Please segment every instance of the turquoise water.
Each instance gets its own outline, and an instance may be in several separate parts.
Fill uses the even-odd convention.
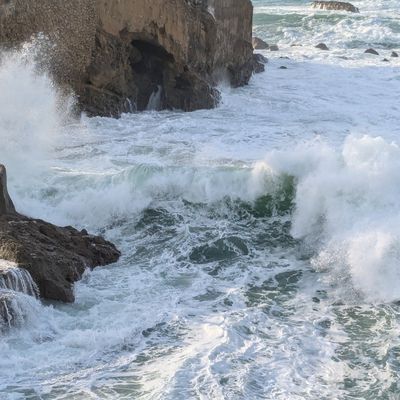
[[[188,113],[163,111],[124,115],[119,119],[84,117],[66,125],[57,103],[57,94],[47,76],[33,74],[33,68],[12,57],[0,66],[0,158],[8,167],[9,187],[18,211],[63,225],[73,225],[104,235],[116,243],[124,255],[117,264],[88,272],[75,288],[76,304],[66,305],[43,303],[33,299],[26,307],[26,324],[0,337],[0,398],[10,400],[162,399],[275,400],[394,400],[399,398],[400,350],[400,189],[399,60],[390,57],[392,48],[399,50],[399,3],[390,1],[355,1],[362,14],[353,15],[312,10],[307,2],[283,1],[255,1],[255,32],[267,41],[279,44],[280,51],[262,53],[270,59],[265,73],[253,77],[249,86],[235,90],[221,86],[222,102],[219,108]],[[365,47],[375,45],[381,56],[364,55]],[[322,41],[331,49],[324,53],[313,46]]]

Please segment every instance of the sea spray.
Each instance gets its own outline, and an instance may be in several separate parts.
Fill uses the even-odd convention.
[[[395,143],[386,141],[382,137],[358,136],[351,135],[345,140],[343,148],[339,151],[318,141],[311,144],[299,146],[293,151],[272,153],[267,159],[269,164],[277,170],[292,174],[298,182],[295,201],[295,210],[292,223],[292,234],[295,238],[302,239],[314,249],[315,255],[312,262],[315,268],[322,270],[328,269],[333,280],[343,282],[347,276],[352,279],[348,283],[368,301],[379,302],[388,302],[400,299],[400,147]]]

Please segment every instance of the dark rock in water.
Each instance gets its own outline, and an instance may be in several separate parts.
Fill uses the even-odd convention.
[[[269,50],[272,51],[278,51],[279,49],[280,48],[276,45],[270,45]]]
[[[290,60],[290,58],[286,56],[280,56],[279,58],[281,59]]]
[[[396,58],[400,56],[399,55],[397,52],[393,51],[391,54],[391,58],[392,57]]]
[[[368,49],[363,53],[375,55],[379,55],[379,54],[375,49],[371,48]]]
[[[40,296],[47,299],[74,302],[73,283],[81,278],[85,269],[112,263],[118,260],[120,253],[113,244],[98,236],[88,235],[86,231],[79,231],[71,227],[58,227],[42,220],[27,217],[14,211],[0,214],[0,258],[14,263],[18,266],[27,270],[39,289]],[[9,193],[3,191],[3,197],[7,197]],[[3,174],[5,178],[4,168],[2,165]],[[3,186],[6,182],[4,177]]]
[[[294,43],[296,44],[291,44],[291,47],[301,47],[304,45],[300,44],[298,44]]]
[[[283,69],[284,70],[289,69],[285,66],[280,66],[279,69]]]
[[[386,62],[391,62],[386,58],[385,58],[381,61]]]
[[[319,43],[319,44],[315,46],[317,48],[321,50],[328,51],[329,49],[326,44],[323,43]]]
[[[262,55],[260,54],[254,54],[253,57],[253,65],[252,70],[253,68],[254,73],[260,73],[265,71],[265,64],[269,63],[268,62],[268,59]]]
[[[261,39],[257,37],[253,37],[252,40],[252,44],[254,49],[257,50],[264,50],[269,48],[269,44],[266,43],[266,42]]]
[[[359,13],[359,9],[350,3],[346,2],[334,1],[314,1],[312,6],[315,8],[326,10],[342,11],[346,11],[355,13]]]
[[[80,108],[92,115],[113,116],[126,112],[145,110],[156,87],[162,87],[159,109],[181,109],[187,111],[203,108],[212,108],[217,104],[220,96],[216,88],[216,74],[230,77],[233,86],[247,84],[252,74],[252,30],[253,8],[250,0],[227,0],[219,1],[191,0],[67,0],[20,0],[0,2],[0,47],[17,47],[34,37],[43,36],[51,43],[51,48],[43,54],[45,61],[57,83],[70,88],[76,93]]]

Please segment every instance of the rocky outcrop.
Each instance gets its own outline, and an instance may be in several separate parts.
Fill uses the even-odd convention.
[[[40,296],[47,299],[74,302],[73,283],[81,278],[86,268],[93,268],[97,266],[112,263],[118,260],[120,253],[112,243],[108,242],[101,237],[88,234],[85,230],[79,231],[71,227],[58,227],[42,220],[30,218],[17,213],[13,207],[0,211],[0,259],[6,260],[15,264],[14,268],[21,268],[28,271],[39,290]],[[0,194],[0,202],[5,203],[9,197],[6,188],[5,168],[0,166],[0,176],[3,186],[3,190]],[[0,282],[7,282],[7,276],[2,272],[3,277]],[[7,285],[6,289],[16,289]],[[17,270],[11,271],[15,275]]]
[[[312,6],[315,8],[326,10],[346,11],[348,12],[359,13],[359,9],[350,3],[345,2],[333,1],[314,1]]]
[[[269,48],[269,45],[263,40],[257,37],[253,37],[252,42],[253,48],[257,50],[265,50]]]
[[[228,77],[234,87],[245,84],[250,80],[254,65],[252,42],[252,6],[250,0],[146,0],[0,0],[0,41],[4,46],[11,47],[30,39],[35,34],[47,38],[41,58],[45,59],[57,81],[67,87],[72,87],[79,99],[82,108],[91,114],[102,115],[115,115],[121,112],[146,109],[152,94],[160,90],[160,108],[191,110],[214,107],[220,97],[215,86],[221,78]]]
[[[327,51],[329,50],[328,46],[324,43],[319,43],[319,44],[315,46],[317,48],[321,50]]]
[[[365,51],[364,53],[366,54],[379,55],[379,54],[375,49],[371,48],[370,48],[366,50]]]

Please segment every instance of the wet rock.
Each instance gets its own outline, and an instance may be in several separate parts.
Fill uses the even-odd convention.
[[[332,1],[314,1],[312,5],[313,7],[314,8],[326,10],[342,11],[346,11],[355,13],[359,13],[359,9],[350,3],[346,2]]]
[[[256,50],[264,50],[269,48],[269,46],[266,42],[261,39],[257,37],[253,37],[252,42],[253,48]]]
[[[218,102],[220,97],[217,88],[218,76],[230,78],[233,86],[246,85],[252,74],[252,26],[253,8],[250,0],[227,0],[211,2],[200,0],[38,0],[33,1],[15,0],[11,2],[0,1],[0,46],[16,47],[36,36],[40,33],[52,43],[51,51],[44,51],[43,57],[57,83],[73,89],[82,109],[91,115],[115,116],[125,112],[145,110],[156,87],[161,87],[160,109],[180,109],[188,111],[204,108],[213,108]]]
[[[379,54],[375,49],[371,48],[367,49],[364,53],[366,54],[379,55]]]
[[[15,212],[15,208],[13,203],[9,195],[7,187],[7,179],[6,170],[4,166],[0,164],[0,216],[4,214],[13,213]]]
[[[276,45],[270,45],[269,50],[272,51],[279,51],[279,47]]]
[[[254,54],[253,57],[253,64],[252,68],[255,74],[256,73],[260,73],[265,71],[265,64],[269,63],[268,62],[268,59],[262,55],[260,54]]]
[[[385,58],[381,61],[386,62],[391,62],[386,58]]]
[[[286,66],[281,66],[278,68],[284,70],[288,69]]]
[[[319,43],[319,44],[315,46],[317,48],[321,50],[327,51],[329,50],[328,46],[324,43]]]
[[[399,55],[397,52],[393,51],[391,54],[391,58],[392,57],[396,58],[400,56]]]
[[[28,271],[39,290],[40,296],[47,299],[74,302],[73,283],[81,278],[86,268],[91,268],[112,263],[118,260],[120,253],[113,244],[98,236],[88,235],[86,231],[81,232],[71,227],[59,227],[42,220],[27,217],[16,212],[14,208],[11,211],[0,215],[0,259],[15,263],[15,265]],[[3,173],[3,188],[6,187],[5,168],[1,166]]]

